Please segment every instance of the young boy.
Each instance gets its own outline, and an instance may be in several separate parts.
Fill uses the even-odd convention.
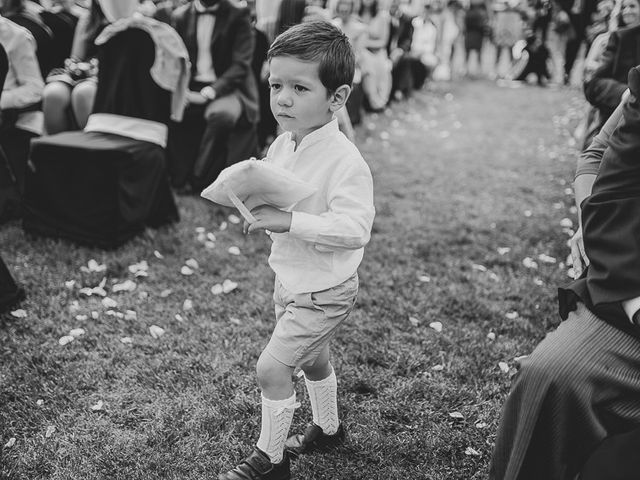
[[[274,297],[277,322],[272,336],[257,362],[257,375],[262,394],[262,420],[260,436],[254,451],[234,469],[218,476],[219,480],[287,480],[291,478],[289,455],[333,448],[344,439],[345,431],[338,418],[336,377],[330,362],[329,344],[338,327],[348,316],[354,305],[358,289],[357,269],[363,257],[363,247],[368,243],[374,215],[372,176],[358,149],[339,130],[334,113],[344,106],[350,93],[355,65],[354,53],[346,36],[328,22],[315,21],[294,26],[276,38],[268,53],[270,65],[270,104],[273,114],[285,132],[276,139],[269,149],[266,160],[288,169],[317,188],[316,192],[286,212],[264,204],[251,210],[257,221],[245,227],[245,231],[269,230],[273,241],[269,263],[276,275]],[[313,414],[313,424],[302,434],[287,438],[294,411],[297,405],[291,376],[297,366],[304,374]]]

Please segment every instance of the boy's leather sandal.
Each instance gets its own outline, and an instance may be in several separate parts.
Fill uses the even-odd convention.
[[[259,449],[255,448],[252,453],[237,466],[233,470],[219,475],[217,480],[290,480],[291,476],[290,471],[290,463],[288,454],[285,450],[283,460],[277,464],[272,464],[268,456]]]
[[[295,456],[306,453],[310,453],[316,451],[328,451],[338,446],[344,442],[346,436],[344,426],[341,422],[336,433],[332,435],[328,435],[323,432],[322,428],[314,424],[309,425],[303,434],[294,435],[288,438],[285,444],[285,450]]]

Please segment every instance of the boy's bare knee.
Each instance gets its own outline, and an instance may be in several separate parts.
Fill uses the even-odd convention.
[[[281,363],[266,352],[263,352],[258,360],[256,367],[256,371],[259,384],[263,391],[271,391],[288,390],[292,384],[291,376],[293,369]]]

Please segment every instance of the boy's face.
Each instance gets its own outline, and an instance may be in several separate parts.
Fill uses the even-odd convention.
[[[319,62],[306,62],[289,56],[276,56],[270,60],[270,104],[271,110],[278,123],[284,130],[292,133],[293,140],[298,143],[309,133],[326,124],[332,119],[333,111],[332,97],[322,83],[319,77]]]

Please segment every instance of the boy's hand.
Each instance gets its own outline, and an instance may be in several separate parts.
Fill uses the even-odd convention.
[[[251,233],[256,230],[261,229],[268,230],[274,233],[284,233],[290,230],[292,214],[268,205],[262,205],[251,210],[252,215],[256,218],[256,222],[249,224],[245,221],[244,226],[244,233]]]

